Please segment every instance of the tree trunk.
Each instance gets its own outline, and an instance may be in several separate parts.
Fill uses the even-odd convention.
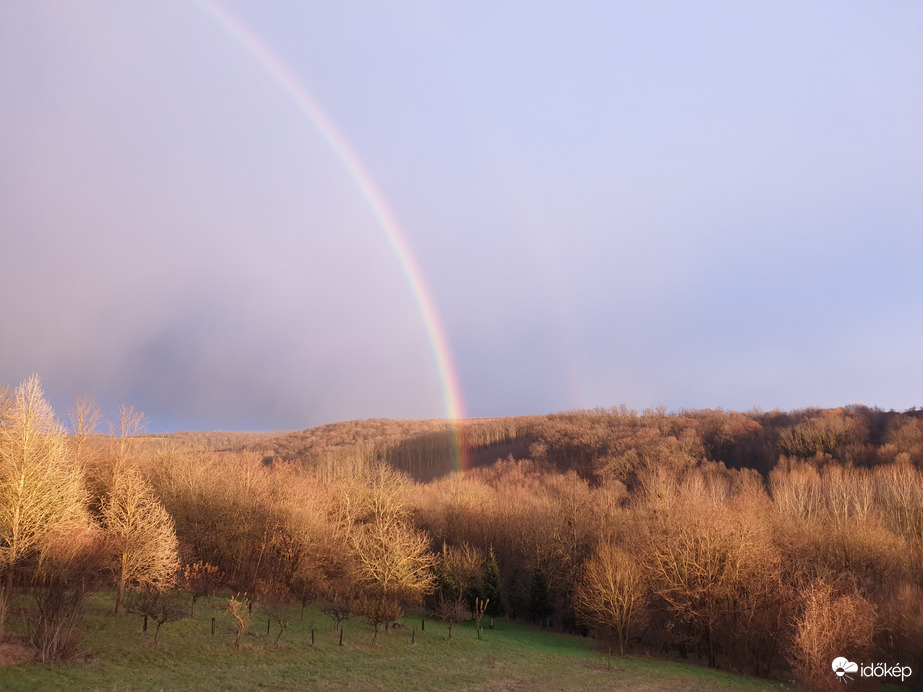
[[[716,667],[716,658],[714,652],[713,640],[712,633],[712,629],[710,626],[707,633],[708,655],[708,663],[709,667],[714,668]]]
[[[4,583],[0,588],[0,637],[2,637],[5,631],[5,624],[10,604],[13,585],[13,572],[10,568],[5,577]]]
[[[116,603],[115,604],[115,609],[114,613],[117,615],[121,614],[121,608],[126,586],[124,579],[120,579],[118,586]]]

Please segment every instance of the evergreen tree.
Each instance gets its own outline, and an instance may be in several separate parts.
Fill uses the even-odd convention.
[[[491,546],[485,566],[482,582],[481,595],[482,600],[487,601],[486,613],[493,618],[493,617],[501,615],[505,612],[505,607],[503,602],[502,583],[500,571],[493,548]]]
[[[448,563],[448,548],[444,541],[442,550],[438,557],[434,570],[436,581],[436,596],[440,603],[448,601],[456,601],[459,597],[458,586]]]
[[[531,618],[538,621],[540,625],[544,625],[548,619],[554,613],[554,607],[549,594],[547,579],[542,568],[538,566],[533,573],[532,583],[530,591],[529,612]]]

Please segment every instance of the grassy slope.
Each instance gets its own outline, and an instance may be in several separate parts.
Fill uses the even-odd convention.
[[[409,629],[416,625],[416,645],[411,645],[412,629],[380,635],[376,646],[371,646],[372,630],[358,618],[345,623],[345,648],[338,647],[328,618],[308,608],[303,622],[298,620],[298,608],[277,649],[271,646],[277,630],[266,638],[266,617],[254,612],[254,624],[237,652],[233,647],[235,629],[229,616],[221,612],[222,598],[197,604],[197,617],[164,625],[157,648],[153,646],[153,629],[142,635],[138,616],[110,617],[111,594],[96,594],[87,605],[87,649],[93,653],[84,661],[52,666],[33,664],[0,668],[0,686],[7,690],[82,689],[135,690],[252,689],[262,687],[275,690],[336,689],[469,690],[589,690],[608,689],[705,691],[731,689],[760,690],[781,689],[781,684],[742,678],[694,666],[642,658],[612,659],[611,670],[607,669],[607,655],[592,652],[590,639],[547,633],[501,621],[478,642],[473,624],[456,625],[453,641],[447,641],[447,626],[427,619],[426,631],[419,631],[419,617],[404,619]],[[217,607],[217,636],[210,637],[210,621]],[[310,647],[312,621],[316,626],[316,647]]]

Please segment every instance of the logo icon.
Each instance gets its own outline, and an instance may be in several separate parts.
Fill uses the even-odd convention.
[[[847,673],[854,673],[858,672],[859,668],[858,664],[850,661],[844,657],[838,657],[832,661],[832,669],[838,677],[841,682],[846,683],[847,680],[852,680],[853,678]]]

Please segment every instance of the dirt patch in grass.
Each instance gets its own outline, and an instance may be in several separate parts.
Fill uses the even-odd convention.
[[[36,649],[23,643],[15,642],[0,642],[0,667],[30,663],[36,659]]]

